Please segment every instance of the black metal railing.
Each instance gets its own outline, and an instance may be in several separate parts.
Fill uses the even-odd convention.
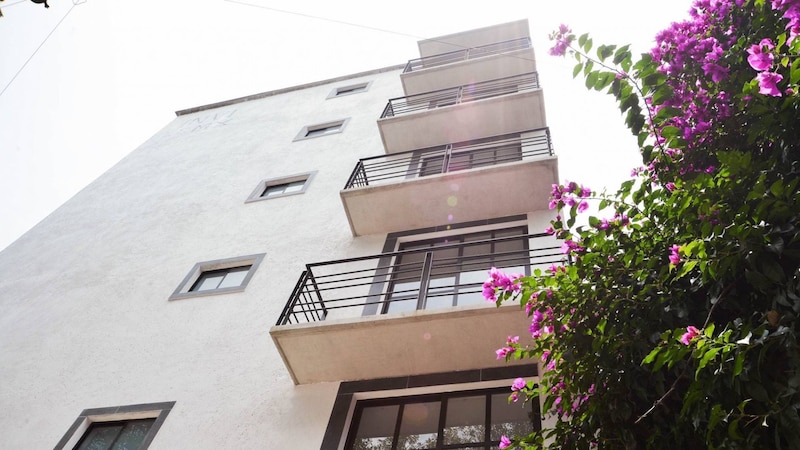
[[[459,50],[417,59],[409,60],[404,69],[403,73],[449,64],[456,62],[492,55],[505,53],[517,50],[531,48],[531,42],[530,38],[526,37],[517,39],[495,43],[487,45]]]
[[[553,155],[552,143],[548,127],[462,143],[451,144],[429,148],[359,159],[344,188],[345,190],[388,182],[411,179],[444,173],[510,163]]]
[[[560,245],[554,237],[546,234],[526,234],[516,236],[446,245],[310,264],[306,266],[279,318],[276,325],[315,322],[335,318],[349,318],[387,313],[448,307],[486,302],[482,295],[482,285],[488,276],[487,271],[492,266],[505,269],[510,273],[530,274],[536,268],[546,269],[552,264],[566,264],[567,260],[560,250]]]
[[[461,86],[455,87],[404,97],[390,99],[383,112],[381,118],[393,117],[406,114],[489,98],[536,89],[540,88],[537,71],[529,73]]]

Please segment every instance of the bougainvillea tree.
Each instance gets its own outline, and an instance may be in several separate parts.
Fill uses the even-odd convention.
[[[548,420],[542,432],[504,439],[500,448],[800,448],[800,232],[800,117],[798,87],[800,80],[800,0],[697,0],[687,20],[658,33],[654,50],[635,59],[627,47],[595,46],[587,35],[576,37],[566,25],[554,32],[552,54],[576,57],[575,76],[583,75],[587,87],[615,96],[627,126],[637,135],[644,163],[614,194],[597,193],[575,182],[553,187],[551,206],[562,213],[547,231],[561,239],[570,262],[522,277],[493,270],[484,287],[484,296],[498,304],[517,300],[531,319],[530,329],[517,332],[498,350],[497,358],[534,358],[541,361],[539,381],[518,379],[511,388],[509,401],[541,401]],[[587,204],[594,201],[598,214],[586,218]]]

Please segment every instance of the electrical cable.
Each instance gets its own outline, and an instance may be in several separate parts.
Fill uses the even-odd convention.
[[[422,40],[443,43],[464,49],[468,49],[469,47],[443,40],[427,38],[407,33],[399,32],[365,25],[317,16],[309,14],[280,9],[263,5],[255,4],[237,0],[224,0],[227,2],[264,9],[281,13],[305,17],[335,23],[391,34]],[[506,55],[514,58],[529,61],[534,61],[533,59],[517,55]]]
[[[7,90],[18,76],[37,53],[48,40],[75,7],[81,3],[76,3],[73,0],[73,4],[67,12],[59,21],[42,42],[34,51],[6,85],[0,92],[0,97]]]

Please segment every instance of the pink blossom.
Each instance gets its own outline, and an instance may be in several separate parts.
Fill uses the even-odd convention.
[[[747,51],[749,55],[747,59],[752,68],[759,72],[768,70],[772,67],[774,59],[773,53],[764,53],[764,47],[771,51],[771,47],[763,45],[766,40],[771,46],[771,41],[764,39],[760,44],[749,47]]]
[[[517,392],[512,392],[512,395],[511,393],[510,397],[513,402],[517,402],[519,398],[519,396]]]
[[[756,78],[759,83],[759,93],[767,95],[780,97],[782,95],[781,91],[777,88],[777,84],[783,79],[782,75],[772,72],[760,72]]]
[[[674,192],[676,188],[675,184],[673,182],[669,182],[665,184],[665,188],[670,192]]]
[[[670,247],[670,251],[669,260],[671,264],[676,265],[680,263],[681,259],[679,252],[681,248],[681,247],[677,245],[673,245]]]
[[[701,334],[700,330],[693,326],[689,326],[686,328],[687,332],[681,336],[680,341],[683,344],[687,346],[690,345],[691,341],[695,338]]]
[[[505,449],[511,446],[511,441],[507,436],[503,435],[504,436],[501,436],[500,442],[498,448],[501,449]]]
[[[521,378],[516,378],[513,382],[511,386],[512,391],[520,391],[526,387],[526,383],[525,379]]]
[[[577,211],[580,213],[582,213],[586,211],[589,207],[588,203],[585,201],[581,201],[578,205]]]
[[[497,355],[496,359],[502,359],[506,357],[509,353],[513,353],[514,349],[511,347],[503,347],[501,348],[496,350],[496,355]]]
[[[508,336],[507,340],[507,344],[509,345],[514,344],[518,344],[519,340],[519,336]]]

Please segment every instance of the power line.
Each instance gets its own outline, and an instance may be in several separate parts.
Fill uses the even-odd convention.
[[[73,4],[67,12],[59,21],[42,42],[34,51],[3,89],[0,93],[0,97],[8,89],[17,77],[42,47],[75,7],[79,4],[73,1]],[[13,5],[18,3],[14,3]]]
[[[272,7],[235,0],[225,0],[225,1],[273,11],[293,15],[331,22],[337,23],[360,28],[392,34],[419,39],[424,39],[426,38],[405,33],[388,30],[339,20],[322,17],[309,14],[285,10]]]
[[[375,31],[407,37],[419,40],[424,40],[442,43],[465,49],[470,47],[443,40],[428,38],[407,33],[394,31],[360,24],[303,13],[276,8],[263,5],[255,4],[237,0],[225,0],[226,2],[237,3],[242,5],[254,7],[286,14],[294,15],[324,21]],[[533,59],[517,55],[508,55],[514,58],[529,61],[534,61]]]

